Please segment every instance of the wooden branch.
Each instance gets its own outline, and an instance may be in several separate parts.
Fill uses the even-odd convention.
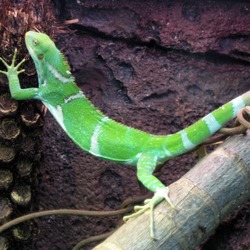
[[[235,136],[229,139],[209,155],[205,157],[193,168],[180,179],[170,186],[170,197],[177,210],[170,209],[166,202],[159,204],[155,210],[154,216],[155,226],[155,234],[158,240],[154,241],[150,239],[149,230],[149,214],[148,212],[134,219],[131,219],[102,243],[95,247],[94,250],[132,250],[149,250],[153,249],[162,250],[194,249],[198,245],[214,231],[221,221],[235,209],[250,198],[250,134],[245,135]]]

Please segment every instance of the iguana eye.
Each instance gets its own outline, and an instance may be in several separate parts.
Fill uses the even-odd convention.
[[[38,43],[37,40],[33,40],[33,44],[35,47]]]
[[[38,57],[39,60],[42,60],[44,58],[44,54],[39,54]]]

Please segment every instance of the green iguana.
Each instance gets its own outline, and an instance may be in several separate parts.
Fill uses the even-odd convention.
[[[8,77],[11,95],[15,100],[36,99],[41,100],[67,134],[79,147],[95,156],[120,163],[135,166],[137,169],[137,176],[141,183],[148,189],[154,193],[152,199],[145,200],[145,206],[137,206],[134,214],[123,217],[126,219],[136,216],[149,209],[151,218],[150,229],[151,237],[154,238],[153,223],[153,207],[163,200],[166,199],[171,206],[174,207],[169,198],[168,192],[168,188],[152,174],[157,165],[161,164],[172,158],[182,154],[194,148],[221,128],[227,122],[236,116],[238,110],[250,104],[250,91],[234,99],[201,119],[189,127],[174,134],[166,135],[154,135],[121,124],[111,119],[95,108],[76,84],[70,71],[70,67],[62,54],[57,48],[52,40],[46,34],[30,31],[25,34],[25,40],[27,48],[35,64],[38,76],[38,87],[33,88],[21,89],[18,76],[23,71],[18,68],[23,64],[23,60],[15,66],[15,63],[17,51],[15,50],[14,56],[10,67],[1,57],[1,60],[6,67],[8,72],[0,71]]]

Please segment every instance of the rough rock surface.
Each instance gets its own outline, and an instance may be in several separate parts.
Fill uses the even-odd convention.
[[[57,43],[69,60],[77,83],[96,106],[113,119],[148,132],[158,134],[173,133],[189,125],[217,107],[249,89],[250,43],[250,4],[245,1],[116,1],[77,0],[79,1],[55,1],[59,18],[69,20],[78,18],[79,22],[68,27],[75,33],[63,33],[57,39]],[[137,182],[134,169],[92,157],[76,147],[58,126],[49,113],[46,118],[44,138],[44,155],[41,168],[42,178],[37,199],[40,200],[40,209],[71,208],[81,208],[95,210],[105,210],[118,209],[124,199],[133,196],[147,193]],[[38,220],[40,230],[37,240],[37,249],[71,249],[79,240],[114,229],[119,220],[107,218],[50,217]],[[246,204],[226,220],[215,233],[200,249],[250,249],[250,241],[249,204]],[[191,154],[170,161],[161,169],[160,178],[164,183],[168,184],[178,179],[194,165],[197,159]]]

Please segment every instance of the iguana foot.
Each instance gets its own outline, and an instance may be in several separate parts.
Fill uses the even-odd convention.
[[[150,237],[154,240],[156,240],[154,233],[154,216],[153,218],[154,207],[163,200],[166,199],[169,204],[172,208],[175,208],[170,199],[168,195],[169,190],[168,187],[164,187],[166,188],[158,188],[155,193],[153,197],[150,199],[146,199],[144,202],[145,205],[141,206],[136,206],[134,207],[135,213],[123,217],[123,220],[126,221],[131,218],[137,217],[138,215],[142,214],[149,209],[150,213]]]
[[[24,59],[15,66],[16,57],[17,53],[17,49],[15,49],[14,54],[11,65],[8,65],[6,61],[2,58],[0,56],[0,61],[4,64],[7,69],[7,71],[1,71],[0,69],[0,73],[2,73],[8,76],[9,74],[14,73],[14,74],[16,73],[17,75],[25,71],[24,69],[19,71],[18,70],[21,65],[25,62],[25,59]]]

